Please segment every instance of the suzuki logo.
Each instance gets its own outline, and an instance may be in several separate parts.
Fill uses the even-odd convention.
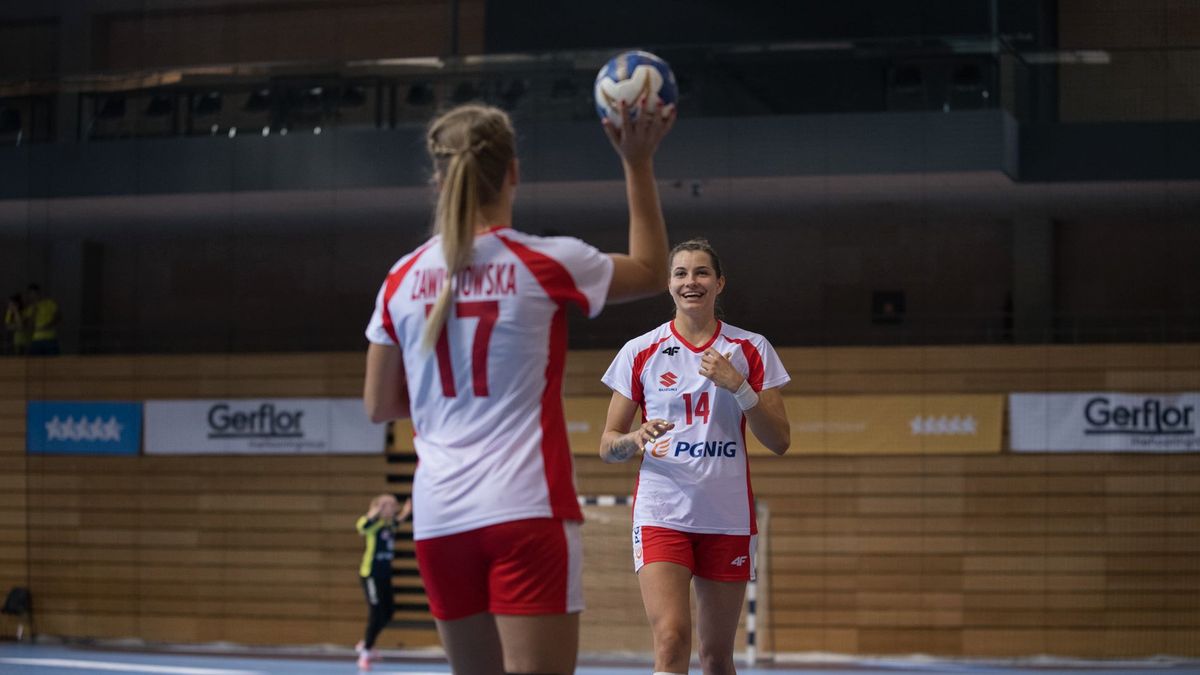
[[[663,349],[660,353],[665,354],[669,356],[674,356],[681,349],[677,346],[670,346]]]
[[[678,376],[669,371],[660,376],[660,383],[665,387],[671,387],[675,385],[678,381]]]
[[[665,438],[658,441],[651,446],[650,453],[653,457],[662,458],[666,456],[669,450],[670,440],[669,438]]]

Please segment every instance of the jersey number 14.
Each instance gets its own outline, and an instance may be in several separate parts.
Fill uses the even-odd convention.
[[[686,424],[690,426],[693,422],[693,416],[701,418],[704,425],[709,422],[710,409],[708,392],[704,391],[699,394],[693,408],[692,393],[683,393],[682,397],[685,403],[685,410]]]

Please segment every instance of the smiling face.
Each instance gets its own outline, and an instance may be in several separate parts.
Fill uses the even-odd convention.
[[[678,312],[683,312],[700,316],[714,314],[717,296],[722,292],[725,284],[725,278],[719,275],[709,254],[701,250],[681,250],[674,255],[671,262],[668,289],[675,303]]]

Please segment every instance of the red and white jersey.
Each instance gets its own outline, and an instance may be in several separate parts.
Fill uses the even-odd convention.
[[[702,352],[711,347],[727,355],[734,367],[745,376],[755,391],[779,387],[791,381],[772,345],[762,336],[719,322],[714,335],[706,345],[692,345],[676,332],[672,321],[626,343],[601,379],[607,386],[638,404],[643,409],[643,419],[664,419],[676,425],[668,434],[645,447],[634,496],[633,526],[658,526],[694,533],[744,535],[757,533],[745,438],[745,417],[732,394],[699,374]]]
[[[499,226],[475,237],[472,263],[455,277],[455,298],[442,336],[432,351],[422,347],[422,332],[447,272],[438,235],[396,262],[381,289],[365,336],[373,343],[401,346],[419,461],[414,480],[414,539],[428,539],[521,519],[547,517],[581,521],[574,483],[574,472],[562,407],[561,384],[567,345],[567,305],[578,305],[590,318],[601,312],[613,273],[612,258],[576,238],[535,236]]]

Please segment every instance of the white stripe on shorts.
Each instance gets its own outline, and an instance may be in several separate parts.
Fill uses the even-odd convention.
[[[758,535],[754,534],[749,536],[749,549],[748,553],[750,564],[750,581],[756,581],[757,573],[756,564],[757,566],[757,553],[758,547],[757,545]]]
[[[583,564],[583,551],[581,525],[580,521],[563,520],[564,534],[568,550],[568,570],[566,608],[567,613],[581,612],[585,607],[583,593],[583,580],[582,576]]]
[[[634,572],[638,573],[644,564],[643,557],[643,549],[640,526],[635,525],[632,529],[632,549],[634,568]]]

